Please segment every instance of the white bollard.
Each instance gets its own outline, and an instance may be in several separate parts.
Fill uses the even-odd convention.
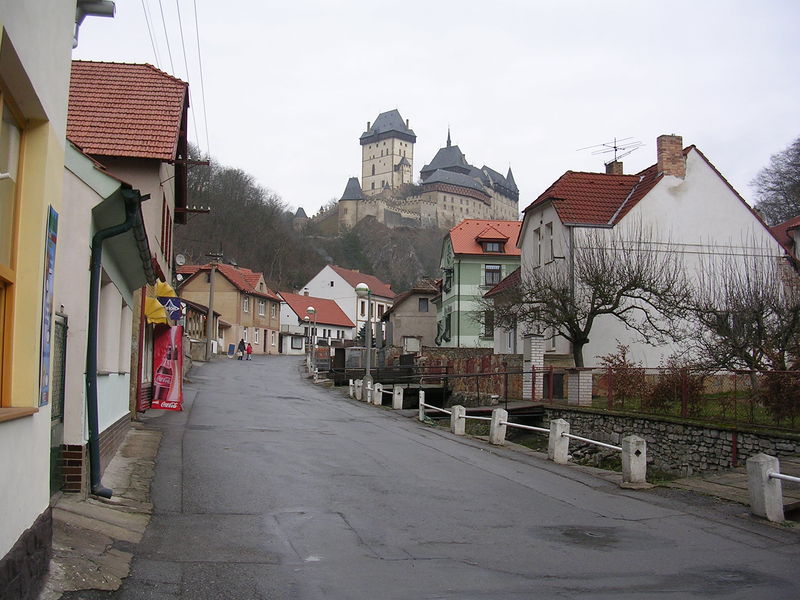
[[[569,439],[561,434],[569,433],[570,427],[568,422],[562,419],[550,420],[550,432],[548,444],[548,458],[553,461],[559,464],[567,464],[569,457]]]
[[[465,428],[466,418],[465,420],[466,411],[465,407],[458,405],[451,406],[451,418],[450,429],[453,434],[458,435],[465,435]]]
[[[489,442],[494,445],[504,445],[507,427],[504,423],[508,420],[508,414],[506,410],[501,408],[497,408],[492,411],[490,426]]]
[[[363,393],[363,380],[359,379],[355,381],[355,399],[359,401],[363,400],[362,399]]]
[[[638,436],[629,436],[622,439],[622,478],[623,484],[646,484],[646,441]]]
[[[782,483],[780,479],[770,478],[768,473],[780,471],[779,461],[777,457],[770,456],[763,453],[759,453],[747,459],[746,463],[748,480],[748,485],[752,514],[774,522],[780,522],[784,521],[782,490]]]
[[[383,384],[379,383],[373,384],[372,397],[372,404],[378,406],[382,406],[383,392]]]
[[[353,379],[349,379],[349,397],[354,399],[355,395],[355,388],[354,381]]]
[[[393,410],[401,410],[403,407],[403,388],[397,385],[393,388],[392,405]]]
[[[425,393],[422,389],[419,392],[419,399],[418,420],[424,423],[425,417],[425,405],[424,407],[425,399]]]
[[[364,386],[364,395],[363,399],[366,403],[371,404],[372,400],[372,392],[373,388],[372,385],[374,384],[368,384]]]

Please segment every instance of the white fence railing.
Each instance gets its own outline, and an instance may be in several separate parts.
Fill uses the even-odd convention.
[[[450,431],[456,435],[465,435],[466,420],[485,421],[490,423],[489,443],[496,445],[504,445],[508,427],[531,431],[548,435],[548,458],[559,464],[566,464],[569,460],[569,444],[571,439],[621,452],[622,456],[622,486],[627,487],[646,487],[646,441],[638,436],[629,436],[623,439],[620,446],[571,434],[569,430],[569,423],[562,419],[551,420],[549,429],[508,422],[508,412],[501,408],[494,408],[491,418],[466,414],[466,408],[460,405],[455,405],[449,410],[425,403],[425,390],[419,390],[418,419],[424,421],[428,410],[450,415]],[[361,400],[366,390],[365,402],[381,405],[384,394],[391,394],[393,408],[401,409],[403,405],[403,388],[395,386],[391,389],[385,389],[380,382],[364,388],[362,380],[349,380],[349,397]]]
[[[784,514],[782,481],[800,483],[800,478],[785,474],[780,472],[780,464],[778,458],[763,453],[759,453],[747,459],[746,464],[749,495],[752,513],[769,521],[780,522],[784,521]]]

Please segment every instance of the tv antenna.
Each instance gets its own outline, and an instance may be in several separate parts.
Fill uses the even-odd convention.
[[[603,163],[607,165],[630,154],[644,145],[643,142],[636,140],[632,137],[618,139],[615,137],[612,141],[578,149],[577,151],[592,150],[591,154],[594,155],[608,154],[613,152],[613,159]]]

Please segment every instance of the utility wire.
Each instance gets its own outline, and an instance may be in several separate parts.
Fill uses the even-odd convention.
[[[171,74],[174,75],[175,71],[173,62],[169,40],[169,36],[167,30],[164,14],[162,0],[159,0],[159,4],[162,21],[162,25],[164,30],[165,38],[166,43],[169,57],[171,70]]]
[[[176,4],[180,33],[181,43],[187,81],[189,81],[189,73],[186,49],[180,7],[179,0],[175,0]],[[194,128],[195,133],[195,137],[199,147],[199,138],[197,126],[197,121],[193,109],[190,114]],[[189,85],[189,94],[190,106],[194,105],[192,98],[192,89]]]
[[[141,0],[142,2],[142,6],[152,47],[153,49],[156,65],[160,70],[160,59],[158,53],[157,48],[153,34],[151,24],[151,19],[145,0]]]
[[[210,149],[210,144],[208,130],[208,124],[206,106],[206,99],[204,87],[204,82],[202,60],[200,48],[200,38],[197,14],[196,0],[193,0],[196,32],[198,59],[200,69],[201,91],[203,106],[203,115],[205,127],[205,132],[207,143],[207,151],[209,158],[211,154]]]

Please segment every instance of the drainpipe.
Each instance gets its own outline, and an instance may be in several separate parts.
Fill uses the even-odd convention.
[[[97,350],[99,299],[102,253],[102,247],[105,240],[122,234],[135,228],[135,237],[143,263],[147,265],[146,269],[148,282],[154,282],[155,278],[150,264],[149,251],[140,210],[140,203],[149,198],[149,195],[142,196],[135,190],[125,188],[121,190],[125,203],[126,218],[123,223],[97,231],[92,238],[90,268],[90,290],[88,320],[88,332],[86,368],[87,413],[89,429],[90,489],[92,494],[109,499],[113,492],[101,484],[99,437],[99,426],[97,384]]]
[[[457,271],[458,273],[457,302],[457,347],[461,348],[460,347],[460,319],[461,315],[460,302],[460,289],[461,277],[460,273],[461,265],[461,261],[459,258]]]

